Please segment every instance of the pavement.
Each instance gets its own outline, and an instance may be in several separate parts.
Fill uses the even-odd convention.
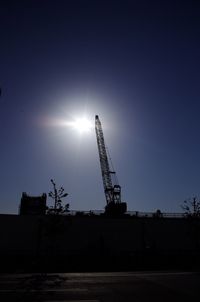
[[[123,302],[127,301],[142,302],[155,301],[153,302],[178,301],[200,301],[200,273],[196,272],[166,272],[116,272],[94,273],[57,273],[11,274],[0,274],[0,301],[14,301],[21,302],[25,301],[66,302]]]

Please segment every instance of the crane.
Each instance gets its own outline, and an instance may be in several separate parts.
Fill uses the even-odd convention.
[[[101,169],[103,183],[105,196],[106,198],[106,202],[105,213],[114,215],[115,214],[123,214],[127,211],[127,206],[125,202],[121,202],[121,186],[117,183],[113,184],[112,178],[111,175],[114,174],[115,176],[115,172],[110,170],[110,168],[107,154],[105,144],[103,132],[101,123],[99,118],[97,114],[95,117],[95,126],[97,142],[99,156]]]

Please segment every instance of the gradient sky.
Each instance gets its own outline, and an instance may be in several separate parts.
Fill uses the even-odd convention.
[[[56,125],[55,121],[64,120],[68,121],[86,115],[93,123],[95,114],[99,115],[103,126],[104,134],[122,189],[123,200],[127,202],[129,210],[152,211],[159,209],[168,212],[181,212],[180,204],[186,199],[195,195],[200,196],[200,23],[200,1],[125,1],[82,0],[66,1],[55,0],[11,1],[0,2],[0,84],[2,91],[0,99],[0,139],[1,143],[0,188],[0,213],[17,213],[22,191],[32,195],[38,195],[51,190],[50,178],[54,179],[58,185],[62,185],[69,194],[68,200],[71,209],[86,210],[104,208],[105,202],[94,128],[90,133],[81,134],[71,128]]]

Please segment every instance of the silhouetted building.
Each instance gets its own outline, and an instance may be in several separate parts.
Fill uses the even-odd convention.
[[[23,192],[22,195],[21,201],[19,214],[22,215],[45,215],[46,211],[46,202],[47,196],[44,192],[41,196],[30,196],[26,194],[28,193]]]

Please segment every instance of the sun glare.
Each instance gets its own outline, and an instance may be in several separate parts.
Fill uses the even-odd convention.
[[[71,120],[62,119],[58,118],[48,119],[45,121],[45,124],[49,126],[64,127],[70,127],[71,129],[76,131],[81,134],[84,133],[91,133],[94,126],[92,122],[89,118],[85,117],[75,118],[72,117]]]
[[[75,129],[80,133],[86,132],[90,132],[92,128],[92,124],[90,120],[86,118],[78,118],[80,119],[76,119],[70,123],[70,127],[71,126]]]

